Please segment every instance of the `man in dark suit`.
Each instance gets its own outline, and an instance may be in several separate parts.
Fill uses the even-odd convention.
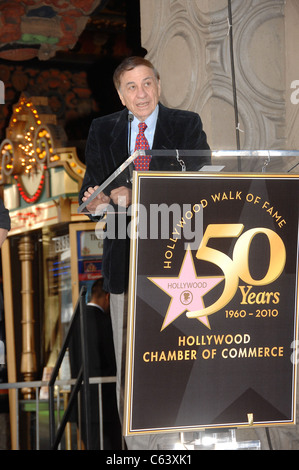
[[[9,231],[11,227],[11,223],[10,219],[9,212],[5,207],[2,199],[0,199],[0,248],[6,239],[8,232]]]
[[[86,171],[79,197],[79,202],[85,202],[98,186],[108,178],[124,161],[129,154],[133,154],[136,134],[132,131],[131,140],[128,144],[128,111],[132,113],[134,117],[132,128],[139,122],[146,122],[151,119],[151,124],[145,132],[149,132],[148,138],[151,149],[202,149],[207,150],[209,148],[199,115],[193,112],[167,108],[159,103],[160,93],[160,78],[158,73],[150,62],[140,57],[134,57],[125,60],[116,70],[114,74],[114,83],[125,110],[93,120],[90,129],[86,147]],[[118,294],[126,291],[128,274],[128,259],[125,240],[111,240],[106,237],[104,241],[104,253],[103,264],[104,286],[108,292]],[[100,207],[104,208],[109,204],[117,208],[119,200],[125,201],[120,205],[128,206],[131,201],[131,184],[128,169],[117,178],[86,207],[92,213]],[[148,170],[181,171],[181,167],[174,157],[162,158],[155,156],[151,160]],[[200,169],[203,165],[209,163],[209,159],[202,158],[198,160],[189,158],[187,162],[187,170],[191,171]]]
[[[86,171],[79,198],[80,203],[85,202],[100,184],[134,152],[139,123],[146,123],[147,127],[144,133],[148,147],[152,149],[172,149],[205,150],[209,148],[199,115],[192,112],[166,108],[159,102],[161,90],[160,78],[158,72],[150,62],[140,57],[131,57],[123,61],[115,71],[113,79],[121,101],[126,108],[122,111],[95,119],[91,125],[86,148]],[[126,297],[128,282],[129,260],[129,238],[110,238],[106,236],[104,240],[104,252],[102,264],[105,289],[110,292],[111,315],[117,363],[118,386],[117,390],[121,416],[122,418],[122,389],[119,385],[123,379],[126,329],[127,301]],[[131,205],[131,184],[128,170],[119,175],[109,186],[86,206],[92,215],[99,208],[103,209],[108,206],[115,208],[116,213]],[[181,167],[174,157],[160,158],[154,155],[150,161],[148,170],[181,171]],[[186,170],[197,170],[209,163],[209,159],[186,160]],[[132,113],[134,119],[130,126],[127,113]]]
[[[109,294],[103,288],[103,278],[99,278],[93,284],[91,290],[91,298],[86,307],[87,352],[89,368],[89,377],[95,377],[116,376],[116,366],[110,313]],[[107,383],[102,385],[103,425],[103,441],[105,450],[120,450],[122,446],[121,439],[121,432],[116,400],[116,390],[115,383]],[[99,408],[98,385],[92,384],[90,388],[91,430],[90,446],[92,450],[100,449],[100,445]],[[80,370],[82,358],[80,344],[80,323],[78,317],[75,326],[75,335],[72,340],[70,346],[70,359],[72,375],[75,378]],[[82,434],[83,442],[85,442],[85,425],[83,419],[82,426]]]

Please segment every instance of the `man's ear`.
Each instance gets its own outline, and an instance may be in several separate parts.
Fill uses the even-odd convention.
[[[121,101],[124,107],[125,105],[126,107],[125,101],[122,94],[120,90],[117,90],[117,92]]]
[[[158,79],[158,95],[160,99],[161,91],[161,81],[162,80]]]

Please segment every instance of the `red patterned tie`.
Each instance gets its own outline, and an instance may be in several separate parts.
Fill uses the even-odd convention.
[[[138,128],[139,126],[139,132],[136,139],[135,150],[147,150],[150,148],[147,140],[144,134],[144,132],[147,127],[147,125],[143,122],[138,124]],[[148,171],[151,158],[149,154],[144,156],[139,156],[135,159],[134,163],[136,171]]]

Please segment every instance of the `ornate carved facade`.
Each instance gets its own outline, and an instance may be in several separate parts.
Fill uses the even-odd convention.
[[[239,133],[242,149],[299,149],[299,139],[297,130],[299,103],[299,64],[297,58],[299,7],[298,0],[232,0],[232,22],[229,17],[228,0],[140,0],[142,45],[147,51],[147,56],[158,68],[162,81],[162,102],[167,106],[197,111],[201,115],[210,146],[214,149],[236,149],[236,126]],[[57,136],[56,117],[48,109],[48,100],[45,95],[57,97],[57,93],[46,93],[44,82],[47,71],[39,75],[40,87],[43,94],[31,99],[25,93],[31,78],[14,65],[8,70],[18,92],[24,93],[14,108],[6,137],[0,147],[1,164],[0,187],[5,186],[5,200],[11,212],[12,222],[12,235],[19,236],[34,229],[81,220],[76,213],[78,186],[85,167],[80,163],[75,147],[68,148],[63,136]],[[57,50],[65,50],[74,46],[92,11],[98,6],[106,4],[105,0],[68,2],[61,0],[39,2],[30,0],[26,1],[4,2],[0,9],[0,57],[14,61],[38,57],[43,60],[53,57]],[[21,238],[18,255],[24,268],[23,282],[24,304],[22,311],[24,331],[28,332],[33,324],[30,316],[32,296],[27,264],[31,254],[31,247],[26,238]],[[299,448],[296,429],[270,430],[274,448]],[[88,109],[92,109],[92,103],[84,75],[64,77],[64,87],[70,82],[69,92],[76,91],[79,100],[88,99]],[[27,353],[27,361],[23,360],[22,375],[29,381],[35,374],[35,360],[24,341],[23,353]],[[231,61],[231,30],[233,42],[238,120],[236,124]],[[46,231],[42,239],[47,259],[52,232]],[[269,444],[262,428],[257,434],[264,449]],[[9,279],[11,270],[9,254],[3,253],[7,269],[6,274]],[[45,308],[52,309],[57,296],[53,294]],[[48,331],[56,329],[56,316],[45,320],[53,322]],[[49,334],[49,351],[58,348]],[[11,294],[7,302],[12,313],[13,300]],[[34,162],[28,146],[31,142],[34,150]],[[251,431],[246,429],[244,438],[248,439]],[[49,76],[61,83],[61,75],[54,77]],[[42,118],[39,123],[34,109]],[[8,81],[1,76],[6,86]],[[69,110],[74,111],[75,103]],[[24,156],[23,166],[20,155]]]
[[[210,145],[214,149],[236,149],[234,106],[229,31],[233,28],[234,61],[241,148],[246,149],[295,149],[299,146],[294,130],[298,112],[296,106],[290,102],[291,86],[292,81],[299,78],[299,73],[295,50],[296,39],[298,35],[295,25],[299,15],[299,6],[294,0],[256,0],[232,1],[232,24],[230,24],[227,1],[187,0],[141,0],[142,33],[142,45],[148,52],[147,57],[154,62],[161,74],[163,95],[161,100],[167,105],[195,110],[202,116]]]
[[[0,22],[1,26],[0,37],[0,58],[12,60],[26,60],[37,57],[41,60],[47,60],[55,55],[58,50],[72,49],[78,40],[88,21],[90,14],[101,4],[101,0],[87,0],[83,1],[77,0],[66,1],[56,0],[46,0],[42,2],[31,0],[3,2],[0,6]]]
[[[299,7],[297,0],[232,0],[232,23],[229,19],[227,0],[145,0],[141,0],[142,45],[148,52],[147,56],[157,67],[161,74],[162,84],[162,102],[172,107],[179,107],[196,111],[201,115],[211,149],[236,149],[236,126],[239,130],[241,149],[260,149],[299,150],[298,126],[299,114],[299,64],[297,58]],[[267,449],[271,441],[274,449],[299,449],[298,427],[290,427],[272,429],[270,442],[264,429],[240,431],[239,438],[259,438],[263,449]],[[230,30],[232,26],[235,77],[239,122],[235,122],[230,49]]]

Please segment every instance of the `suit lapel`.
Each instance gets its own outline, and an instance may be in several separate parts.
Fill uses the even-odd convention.
[[[159,103],[159,113],[157,121],[155,135],[153,145],[153,149],[159,150],[173,149],[173,142],[176,140],[173,136],[173,131],[171,125],[169,121],[169,113],[168,109]],[[158,170],[166,171],[169,170],[181,170],[177,166],[174,157],[167,157],[153,156],[150,165],[149,169],[153,171]]]
[[[111,132],[110,159],[113,169],[117,168],[126,160],[128,151],[127,147],[128,131],[127,108],[120,112],[114,125]],[[168,109],[159,103],[159,111],[153,144],[153,149],[173,149],[173,131],[169,122],[168,115]],[[168,158],[164,158],[162,163],[160,157],[153,157],[149,168],[153,170],[164,166],[168,169],[169,165]],[[171,163],[171,167],[173,163],[173,158],[170,158]],[[127,175],[125,171],[123,176]]]
[[[111,173],[117,169],[128,157],[128,118],[127,120],[128,112],[126,107],[119,115],[111,132],[110,158],[112,163],[112,169]],[[127,185],[130,180],[130,176],[129,169],[127,168],[110,184],[111,188],[120,186]]]
[[[127,146],[128,130],[127,111],[125,108],[120,114],[111,132],[112,142],[110,146],[110,153],[113,160],[114,166],[118,167],[127,157]]]
[[[153,143],[153,149],[172,149],[172,139],[171,137],[172,133],[167,116],[167,110],[164,106],[159,103],[159,112],[156,126],[155,135]]]

